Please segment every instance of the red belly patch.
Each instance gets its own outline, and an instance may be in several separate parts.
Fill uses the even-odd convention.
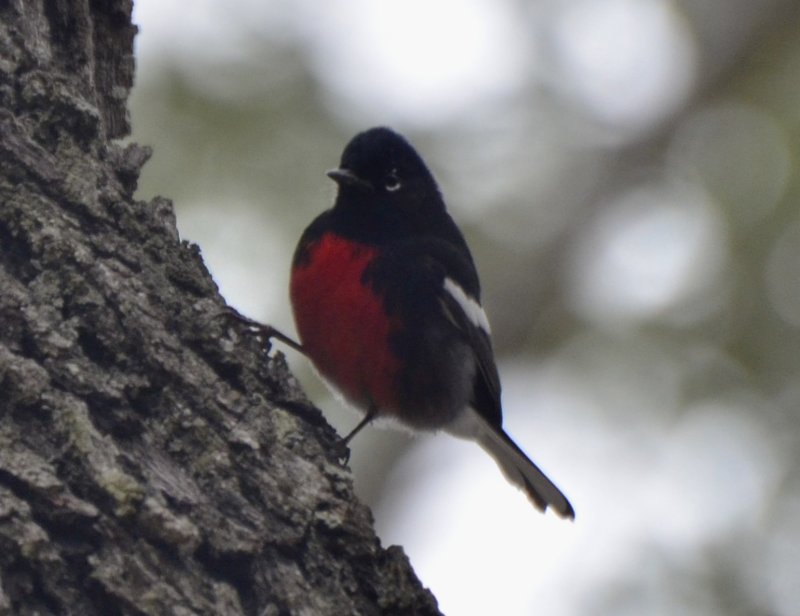
[[[308,248],[307,257],[293,269],[290,285],[290,296],[299,337],[310,358],[321,375],[333,383],[351,403],[366,409],[372,401],[381,412],[392,412],[396,404],[395,385],[399,362],[390,350],[389,337],[397,326],[385,313],[381,300],[369,287],[362,284],[364,270],[376,254],[375,248],[362,246],[330,233],[326,233]]]

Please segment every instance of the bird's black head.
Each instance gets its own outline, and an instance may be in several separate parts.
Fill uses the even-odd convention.
[[[335,209],[356,211],[364,224],[374,219],[375,224],[387,224],[391,221],[404,227],[410,224],[417,227],[430,217],[444,211],[444,204],[433,176],[418,153],[402,136],[383,126],[367,130],[355,136],[344,149],[338,169],[331,170],[327,173],[340,186]]]

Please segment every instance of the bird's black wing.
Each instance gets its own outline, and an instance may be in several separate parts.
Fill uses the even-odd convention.
[[[502,429],[501,387],[492,347],[488,321],[479,303],[479,288],[475,269],[470,257],[451,244],[440,239],[428,239],[404,242],[392,247],[386,259],[375,262],[386,268],[376,280],[393,280],[392,284],[375,288],[383,295],[391,312],[393,306],[418,307],[419,311],[403,314],[404,318],[413,321],[439,314],[439,325],[449,330],[449,334],[462,340],[472,352],[477,368],[472,385],[471,397],[462,413],[443,429],[453,435],[477,441],[495,460],[506,477],[525,492],[536,507],[543,511],[551,506],[561,517],[574,518],[574,510],[564,495]]]
[[[471,404],[492,426],[502,427],[501,387],[489,331],[475,322],[475,318],[484,320],[488,329],[488,321],[477,299],[466,295],[466,306],[457,289],[448,288],[444,285],[438,296],[442,309],[448,318],[467,340],[474,354],[478,369],[474,382]]]
[[[393,304],[407,306],[419,306],[419,319],[434,309],[444,317],[443,322],[452,326],[454,334],[467,343],[474,356],[477,367],[470,404],[493,426],[500,428],[502,424],[501,387],[492,347],[488,320],[479,302],[480,290],[477,273],[470,255],[465,246],[435,237],[424,237],[402,241],[386,249],[386,258],[376,262],[376,266],[383,268],[382,275],[375,280],[393,281],[392,285],[377,289],[385,298],[390,311]],[[404,295],[395,302],[391,296],[395,293]]]

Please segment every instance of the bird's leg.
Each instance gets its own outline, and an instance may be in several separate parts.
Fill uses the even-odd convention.
[[[338,451],[337,456],[345,465],[349,461],[350,453],[348,446],[349,442],[355,437],[358,432],[375,419],[378,414],[378,410],[374,403],[371,403],[365,415],[357,425],[344,437],[338,441],[337,446]]]
[[[300,344],[284,334],[272,326],[267,324],[262,324],[239,313],[232,308],[228,307],[224,314],[228,317],[238,321],[255,334],[259,338],[267,341],[273,338],[277,339],[304,355],[306,355],[304,348]]]

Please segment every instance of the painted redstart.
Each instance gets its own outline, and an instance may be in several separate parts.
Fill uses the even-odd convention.
[[[434,178],[417,152],[405,139],[388,128],[374,128],[356,135],[344,149],[339,167],[327,173],[339,185],[334,207],[320,214],[302,234],[292,262],[290,297],[302,348],[322,376],[336,387],[351,404],[365,412],[364,418],[342,442],[346,443],[364,426],[377,417],[389,417],[414,430],[441,430],[476,442],[493,457],[509,481],[524,490],[538,510],[554,509],[561,517],[574,518],[574,510],[566,498],[502,429],[501,387],[492,349],[489,322],[480,304],[480,286],[473,260],[464,238],[449,214]]]

